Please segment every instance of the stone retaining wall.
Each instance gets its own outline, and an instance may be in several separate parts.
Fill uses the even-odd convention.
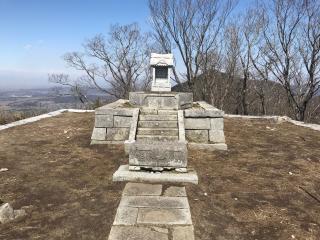
[[[134,111],[137,111],[136,108],[127,107],[128,100],[121,99],[117,101],[96,109],[95,112],[95,124],[92,135],[91,140],[91,144],[118,143],[123,143],[124,141],[129,139],[129,134],[133,115]]]
[[[190,143],[208,144],[208,148],[210,145],[219,144],[219,149],[226,148],[225,142],[224,129],[224,119],[223,121],[224,112],[204,102],[195,102],[194,107],[190,109],[184,110],[184,119],[186,140]]]

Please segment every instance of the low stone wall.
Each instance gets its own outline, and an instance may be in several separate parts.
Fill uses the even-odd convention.
[[[223,121],[224,112],[204,102],[195,102],[193,108],[184,110],[184,120],[186,140],[190,143],[202,144],[203,149],[206,143],[208,148],[212,147],[218,149],[226,149],[227,147],[225,143],[224,128],[224,119]]]
[[[95,125],[92,134],[91,140],[91,144],[119,143],[124,143],[124,141],[129,139],[130,127],[131,127],[132,117],[137,108],[130,107],[127,100],[121,99],[117,101],[96,109],[95,112]]]

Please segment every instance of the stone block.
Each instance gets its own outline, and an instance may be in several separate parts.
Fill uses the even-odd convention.
[[[145,227],[139,226],[141,227],[135,226],[112,226],[109,236],[108,240],[143,240],[155,240],[153,239],[162,240],[168,240],[168,234],[162,232],[156,231],[150,227]]]
[[[123,141],[128,139],[129,135],[129,128],[108,128],[107,131],[106,138],[107,140],[118,141]]]
[[[182,168],[187,166],[187,151],[186,142],[175,142],[173,145],[169,142],[166,143],[162,142],[148,142],[150,143],[142,142],[136,142],[130,145],[129,154],[129,164],[134,166],[151,167],[167,167]]]
[[[114,116],[114,127],[130,127],[131,125],[131,123],[132,117],[124,116]]]
[[[97,115],[96,113],[95,118],[95,127],[102,128],[113,127],[113,115]]]
[[[139,113],[140,112],[139,109],[135,109],[133,112],[132,119],[131,117],[131,122],[129,134],[129,139],[128,139],[130,142],[135,141],[135,137],[137,133],[137,127],[138,123]]]
[[[224,132],[223,130],[210,130],[209,133],[209,138],[210,142],[215,143],[225,143],[225,139]]]
[[[144,121],[177,121],[177,115],[140,115],[139,118],[139,120]]]
[[[177,111],[175,110],[169,110],[159,109],[158,111],[158,115],[176,115],[177,113]]]
[[[185,118],[185,129],[210,129],[211,127],[210,118]]]
[[[91,139],[94,140],[102,141],[106,140],[106,128],[94,128],[92,134]]]
[[[154,196],[122,196],[121,200],[119,204],[119,207],[123,207],[144,208],[154,208],[169,209],[182,208],[189,209],[189,206],[188,201],[186,197],[174,197]]]
[[[167,136],[159,135],[161,136],[149,135],[137,135],[136,138],[138,140],[141,142],[143,141],[144,142],[155,141],[166,142],[170,142],[170,141],[172,142],[180,140],[178,136]]]
[[[224,119],[222,118],[212,118],[210,119],[211,123],[211,130],[223,130],[224,128]]]
[[[188,149],[193,150],[205,150],[209,151],[222,150],[224,151],[227,150],[227,145],[224,143],[205,143],[188,143]]]
[[[178,124],[177,121],[139,121],[138,123],[138,127],[147,128],[178,128]]]
[[[184,117],[183,110],[178,110],[178,120],[179,136],[179,141],[186,141],[185,128],[184,121]]]
[[[198,184],[198,178],[197,174],[194,169],[188,168],[188,173],[178,173],[171,171],[167,172],[163,172],[155,174],[150,172],[151,171],[139,171],[137,172],[133,171],[129,171],[129,165],[121,165],[117,171],[113,174],[113,181],[120,182],[126,181],[131,182],[139,182],[162,183],[187,183]],[[213,144],[206,144],[209,145],[215,145]]]
[[[191,225],[192,223],[190,211],[189,209],[172,209],[146,208],[141,208],[138,212],[137,224],[150,224],[169,225]]]
[[[156,115],[158,114],[158,110],[153,108],[143,108],[139,111],[141,111],[141,114],[145,114]]]
[[[127,183],[123,191],[123,196],[160,196],[162,192],[162,185],[158,184],[154,184],[136,183]]]
[[[161,93],[156,93],[150,92],[152,93],[142,92],[130,92],[129,95],[129,102],[134,106],[147,107],[152,108],[173,109],[177,110],[179,109],[183,109],[192,105],[193,97],[192,93],[175,92]]]
[[[132,116],[133,112],[136,108],[124,108],[120,107],[118,108],[99,108],[95,110],[95,113],[98,115],[110,115],[127,116]]]
[[[138,128],[137,134],[140,135],[154,135],[171,136],[178,136],[178,129],[174,128],[142,128]]]
[[[207,143],[209,139],[208,134],[208,130],[185,130],[186,138],[188,142],[205,143]]]
[[[178,226],[173,228],[172,234],[173,240],[194,240],[194,229],[192,225],[188,226]]]
[[[160,96],[146,96],[146,97],[143,104],[148,107],[152,108],[163,109],[178,109],[178,103],[175,97],[176,96],[162,96],[158,95]]]
[[[183,94],[179,94],[179,104],[180,108],[178,109],[182,109],[191,108],[193,104],[193,93],[189,93],[185,92]]]
[[[134,225],[136,222],[137,217],[138,213],[138,208],[134,208],[130,207],[126,208],[127,207],[119,207],[117,210],[114,222],[113,221],[113,225]]]
[[[163,195],[165,196],[174,197],[186,197],[187,195],[186,196],[186,191],[185,187],[171,186],[166,189],[165,190]]]

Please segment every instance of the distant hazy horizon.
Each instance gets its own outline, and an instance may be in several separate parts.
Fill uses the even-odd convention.
[[[61,57],[67,52],[74,51],[81,51],[83,42],[99,33],[107,34],[111,24],[129,24],[134,22],[138,23],[143,31],[150,31],[151,27],[148,23],[149,15],[148,0],[141,0],[137,1],[127,0],[110,0],[106,1],[98,0],[85,0],[81,1],[73,0],[57,0],[53,1],[33,0],[24,1],[18,0],[0,0],[0,7],[1,11],[0,18],[0,89],[17,89],[45,87],[52,86],[48,81],[48,73],[69,73],[73,70],[69,69]],[[244,8],[255,0],[241,0],[237,6],[238,11]]]

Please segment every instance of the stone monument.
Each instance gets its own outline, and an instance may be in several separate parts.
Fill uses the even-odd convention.
[[[170,92],[171,90],[171,84],[170,75],[171,69],[173,66],[173,55],[171,54],[163,54],[151,53],[150,64],[150,65],[152,69],[152,84],[151,91],[154,92]]]
[[[95,112],[95,126],[92,135],[91,144],[125,144],[125,149],[129,156],[129,165],[125,166],[121,166],[114,176],[114,180],[143,180],[139,174],[132,174],[138,179],[130,179],[130,171],[141,171],[150,170],[155,171],[174,170],[180,174],[186,174],[192,172],[188,166],[187,162],[188,148],[192,148],[216,150],[226,150],[227,146],[225,142],[223,127],[223,118],[224,112],[204,102],[193,102],[193,94],[186,92],[171,92],[170,76],[173,65],[173,54],[159,54],[151,53],[150,65],[153,75],[151,92],[130,92],[128,101],[121,99],[115,102],[96,109]],[[194,178],[191,182],[198,182]],[[181,175],[176,178],[181,180]]]

